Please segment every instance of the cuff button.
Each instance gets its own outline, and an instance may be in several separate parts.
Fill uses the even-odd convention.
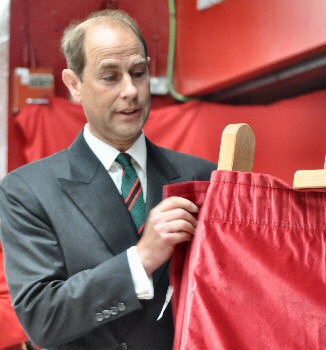
[[[103,321],[104,317],[103,317],[102,313],[96,313],[96,321],[100,322]]]

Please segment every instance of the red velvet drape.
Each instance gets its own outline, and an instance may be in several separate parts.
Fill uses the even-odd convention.
[[[214,171],[210,182],[193,182],[167,186],[165,190],[165,196],[176,195],[191,199],[201,206],[199,221],[193,241],[176,248],[173,258],[171,280],[175,290],[173,302],[176,325],[176,334],[174,350],[197,350],[204,349],[227,350],[294,350],[313,350],[326,348],[326,271],[325,250],[326,228],[326,193],[314,191],[296,191],[287,186],[284,182],[274,177],[262,174],[219,171]]]

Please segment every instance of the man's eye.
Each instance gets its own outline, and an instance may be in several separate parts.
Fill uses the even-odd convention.
[[[139,78],[143,76],[144,76],[144,75],[146,72],[146,70],[138,70],[134,72],[132,73],[134,74],[132,74],[134,78]]]
[[[117,76],[113,75],[108,75],[110,76],[105,76],[103,79],[108,82],[113,82],[117,80]]]

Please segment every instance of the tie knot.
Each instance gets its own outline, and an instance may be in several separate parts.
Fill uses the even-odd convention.
[[[121,153],[117,156],[116,161],[120,164],[121,164],[123,168],[128,167],[126,166],[130,166],[132,165],[131,162],[131,156],[129,154],[125,153]]]

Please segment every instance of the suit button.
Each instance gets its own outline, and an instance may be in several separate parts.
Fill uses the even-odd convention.
[[[103,310],[102,313],[103,317],[107,319],[108,318],[110,318],[111,314],[110,310]]]
[[[116,349],[119,350],[127,350],[128,348],[127,343],[123,342],[122,342],[118,344],[117,345]]]
[[[97,313],[96,316],[96,321],[100,322],[103,321],[104,317],[103,317],[102,313]]]
[[[111,307],[110,310],[111,315],[117,315],[119,311],[118,308],[119,307]]]
[[[125,304],[123,303],[118,303],[118,310],[121,312],[126,311],[127,308]]]

